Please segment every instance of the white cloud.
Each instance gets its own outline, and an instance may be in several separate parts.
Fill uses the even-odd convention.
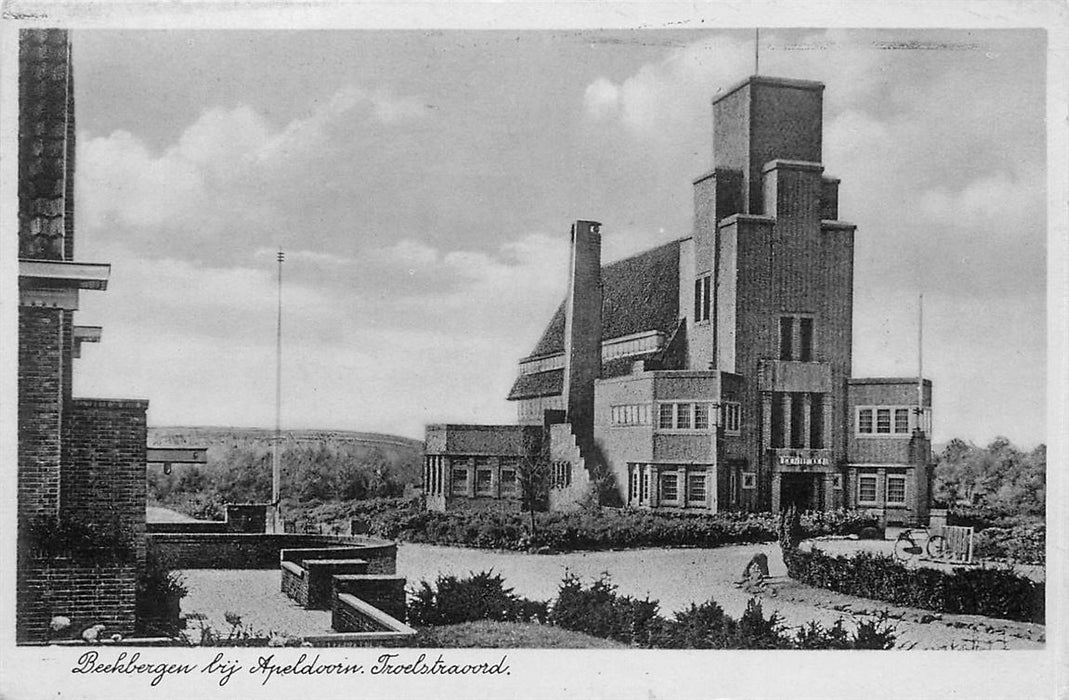
[[[969,182],[963,187],[952,192],[948,187],[941,187],[925,192],[919,202],[921,211],[926,217],[942,225],[966,228],[993,227],[1006,230],[1020,217],[1042,211],[1044,197],[1041,183],[1015,179],[1006,173],[995,173]]]
[[[620,88],[605,77],[599,77],[585,89],[584,98],[585,114],[596,121],[615,116],[619,106],[620,98]]]

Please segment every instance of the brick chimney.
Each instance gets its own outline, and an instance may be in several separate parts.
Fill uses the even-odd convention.
[[[593,438],[594,383],[600,374],[601,362],[602,292],[601,269],[601,239],[599,222],[578,220],[572,227],[568,293],[566,308],[565,337],[565,357],[563,399],[568,419],[581,450],[590,448]]]

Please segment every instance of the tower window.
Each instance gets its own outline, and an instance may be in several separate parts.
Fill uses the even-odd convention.
[[[787,316],[780,318],[780,360],[793,360],[793,332],[794,318]]]
[[[813,318],[799,318],[800,328],[800,336],[799,359],[804,362],[812,361],[813,329]]]
[[[694,294],[694,318],[695,322],[701,322],[708,321],[710,317],[711,299],[711,278],[708,274],[695,279]]]

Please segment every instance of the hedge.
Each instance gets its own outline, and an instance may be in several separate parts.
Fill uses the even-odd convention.
[[[650,547],[716,547],[729,544],[745,544],[775,541],[779,516],[771,513],[729,513],[705,514],[661,513],[644,510],[603,508],[569,513],[538,513],[533,531],[529,513],[490,511],[425,511],[414,499],[390,508],[378,508],[368,513],[372,533],[385,538],[421,543],[523,551],[543,549],[553,551],[597,550]],[[876,524],[874,519],[859,511],[808,512],[802,518],[802,528],[806,537],[856,534],[862,529]]]
[[[830,556],[815,548],[807,552],[796,549],[784,549],[783,553],[789,577],[808,585],[904,606],[920,608],[951,614],[973,614],[1042,624],[1045,620],[1044,584],[1018,575],[1006,569],[988,568],[956,568],[951,572],[925,567],[909,568],[887,555],[869,552],[859,552],[849,556]]]
[[[1039,525],[1026,525],[1004,528],[987,528],[974,535],[973,555],[978,558],[1006,560],[1022,564],[1045,565],[1046,541],[1045,525]]]

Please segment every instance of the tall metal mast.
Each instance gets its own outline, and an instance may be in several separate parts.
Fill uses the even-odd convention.
[[[280,484],[281,480],[279,454],[281,438],[281,350],[282,328],[282,268],[284,260],[284,254],[280,246],[277,256],[278,270],[277,284],[278,290],[276,336],[276,417],[273,447],[272,474],[272,504],[274,512],[274,532],[283,532],[281,518],[280,495]]]
[[[919,294],[918,311],[918,367],[917,390],[917,422],[918,428],[923,429],[924,404],[923,387],[923,293]]]
[[[759,75],[759,52],[760,32],[759,28],[755,28],[755,54],[754,52],[755,64],[754,75]]]

